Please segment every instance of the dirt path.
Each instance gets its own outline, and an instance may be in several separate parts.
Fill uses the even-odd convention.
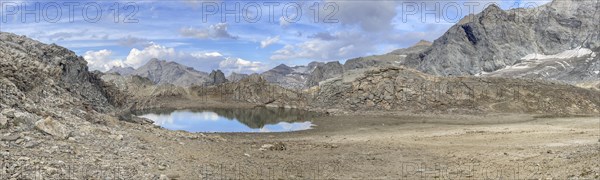
[[[536,118],[526,115],[458,116],[407,116],[390,117],[376,116],[329,116],[315,119],[314,123],[318,125],[315,129],[300,132],[255,134],[240,133],[234,134],[192,134],[180,132],[167,132],[155,129],[132,128],[132,135],[148,144],[148,149],[142,153],[153,163],[146,169],[153,174],[164,174],[171,178],[190,179],[250,178],[275,179],[412,179],[416,178],[429,179],[470,179],[492,178],[513,179],[563,179],[576,177],[594,179],[599,178],[600,159],[600,117],[560,118]],[[285,145],[285,150],[260,150],[264,144],[276,144],[280,142]]]

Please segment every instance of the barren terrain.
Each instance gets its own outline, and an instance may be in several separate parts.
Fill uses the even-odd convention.
[[[119,121],[114,121],[107,126],[115,132],[106,132],[105,140],[87,141],[77,135],[65,142],[46,141],[57,146],[49,149],[22,149],[9,146],[5,151],[13,154],[4,156],[5,162],[30,163],[41,173],[60,178],[67,177],[96,177],[101,174],[105,177],[136,178],[148,179],[166,177],[177,179],[231,179],[363,179],[367,178],[380,179],[416,178],[429,179],[482,179],[486,178],[501,179],[567,179],[572,178],[599,179],[600,117],[538,117],[531,115],[503,114],[468,116],[470,115],[409,115],[395,114],[384,116],[321,116],[312,121],[317,125],[313,130],[285,133],[192,133],[165,130],[152,125],[141,125]],[[32,177],[35,173],[18,175],[13,178]],[[88,131],[102,132],[99,128]],[[23,172],[34,172],[35,168]],[[28,153],[29,157],[21,156]]]

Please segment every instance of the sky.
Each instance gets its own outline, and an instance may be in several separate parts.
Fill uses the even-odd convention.
[[[504,9],[535,7],[549,2],[549,0],[488,0],[484,1],[468,0],[407,0],[385,1],[349,0],[337,1],[328,0],[312,1],[268,1],[184,0],[163,1],[157,0],[132,1],[120,0],[78,1],[53,1],[49,0],[31,1],[1,0],[0,5],[0,31],[23,35],[45,43],[54,43],[67,48],[86,59],[90,70],[106,71],[115,66],[138,68],[153,58],[174,61],[201,71],[221,70],[228,74],[232,72],[241,73],[263,72],[280,64],[303,65],[313,61],[342,61],[353,58],[386,53],[396,49],[409,47],[421,40],[433,41],[466,15],[479,12],[493,3]]]

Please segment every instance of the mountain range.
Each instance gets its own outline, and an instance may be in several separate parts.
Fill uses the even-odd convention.
[[[186,87],[196,85],[201,86],[218,84],[226,81],[224,74],[218,70],[209,73],[198,71],[190,67],[171,61],[155,59],[151,59],[148,63],[136,69],[129,67],[114,67],[106,73],[116,73],[125,76],[138,76],[147,78],[156,84],[172,84],[177,86]]]
[[[317,85],[321,82],[328,79],[340,76],[345,73],[355,72],[362,72],[367,69],[381,67],[398,66],[404,61],[408,53],[419,53],[431,46],[431,42],[423,40],[411,47],[404,49],[399,49],[387,54],[356,58],[348,60],[343,64],[337,61],[327,62],[312,62],[307,65],[291,66],[281,64],[260,74],[267,82],[279,85],[286,88],[293,89],[305,89]],[[118,74],[123,76],[132,75],[148,78],[156,84],[171,84],[179,86],[186,87],[197,85],[201,86],[206,85],[215,85],[226,81],[236,82],[249,76],[248,74],[242,74],[233,72],[227,77],[218,73],[218,80],[211,78],[209,73],[198,71],[190,67],[171,61],[152,59],[149,62],[137,69],[129,67],[120,67],[116,66],[105,73],[111,74]],[[222,73],[219,69],[214,71]]]
[[[370,69],[403,66],[416,69],[425,73],[441,76],[484,76],[541,79],[576,84],[599,84],[600,74],[600,30],[600,13],[596,13],[600,6],[597,1],[582,1],[567,0],[563,1],[554,1],[536,8],[527,9],[523,8],[504,10],[495,5],[491,5],[478,14],[472,14],[465,17],[434,42],[421,41],[410,47],[396,50],[386,54],[348,59],[343,65],[337,61],[329,62],[312,62],[306,65],[292,67],[282,64],[259,74],[268,82],[292,89],[304,89],[319,85],[319,83],[332,78],[360,73]],[[172,62],[154,60],[137,69],[115,67],[108,72],[124,75],[136,75],[148,78],[158,84],[169,83],[180,86],[209,85],[216,83],[206,73]],[[238,81],[248,75],[235,73],[229,76],[229,81]]]

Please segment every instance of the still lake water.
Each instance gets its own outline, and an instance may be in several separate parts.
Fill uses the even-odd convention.
[[[152,120],[157,125],[170,130],[182,130],[190,132],[280,132],[297,131],[311,129],[313,125],[311,119],[318,115],[305,111],[291,109],[269,108],[253,108],[251,109],[212,109],[190,110],[174,110],[152,111],[142,112],[136,113],[139,117],[143,117]]]

